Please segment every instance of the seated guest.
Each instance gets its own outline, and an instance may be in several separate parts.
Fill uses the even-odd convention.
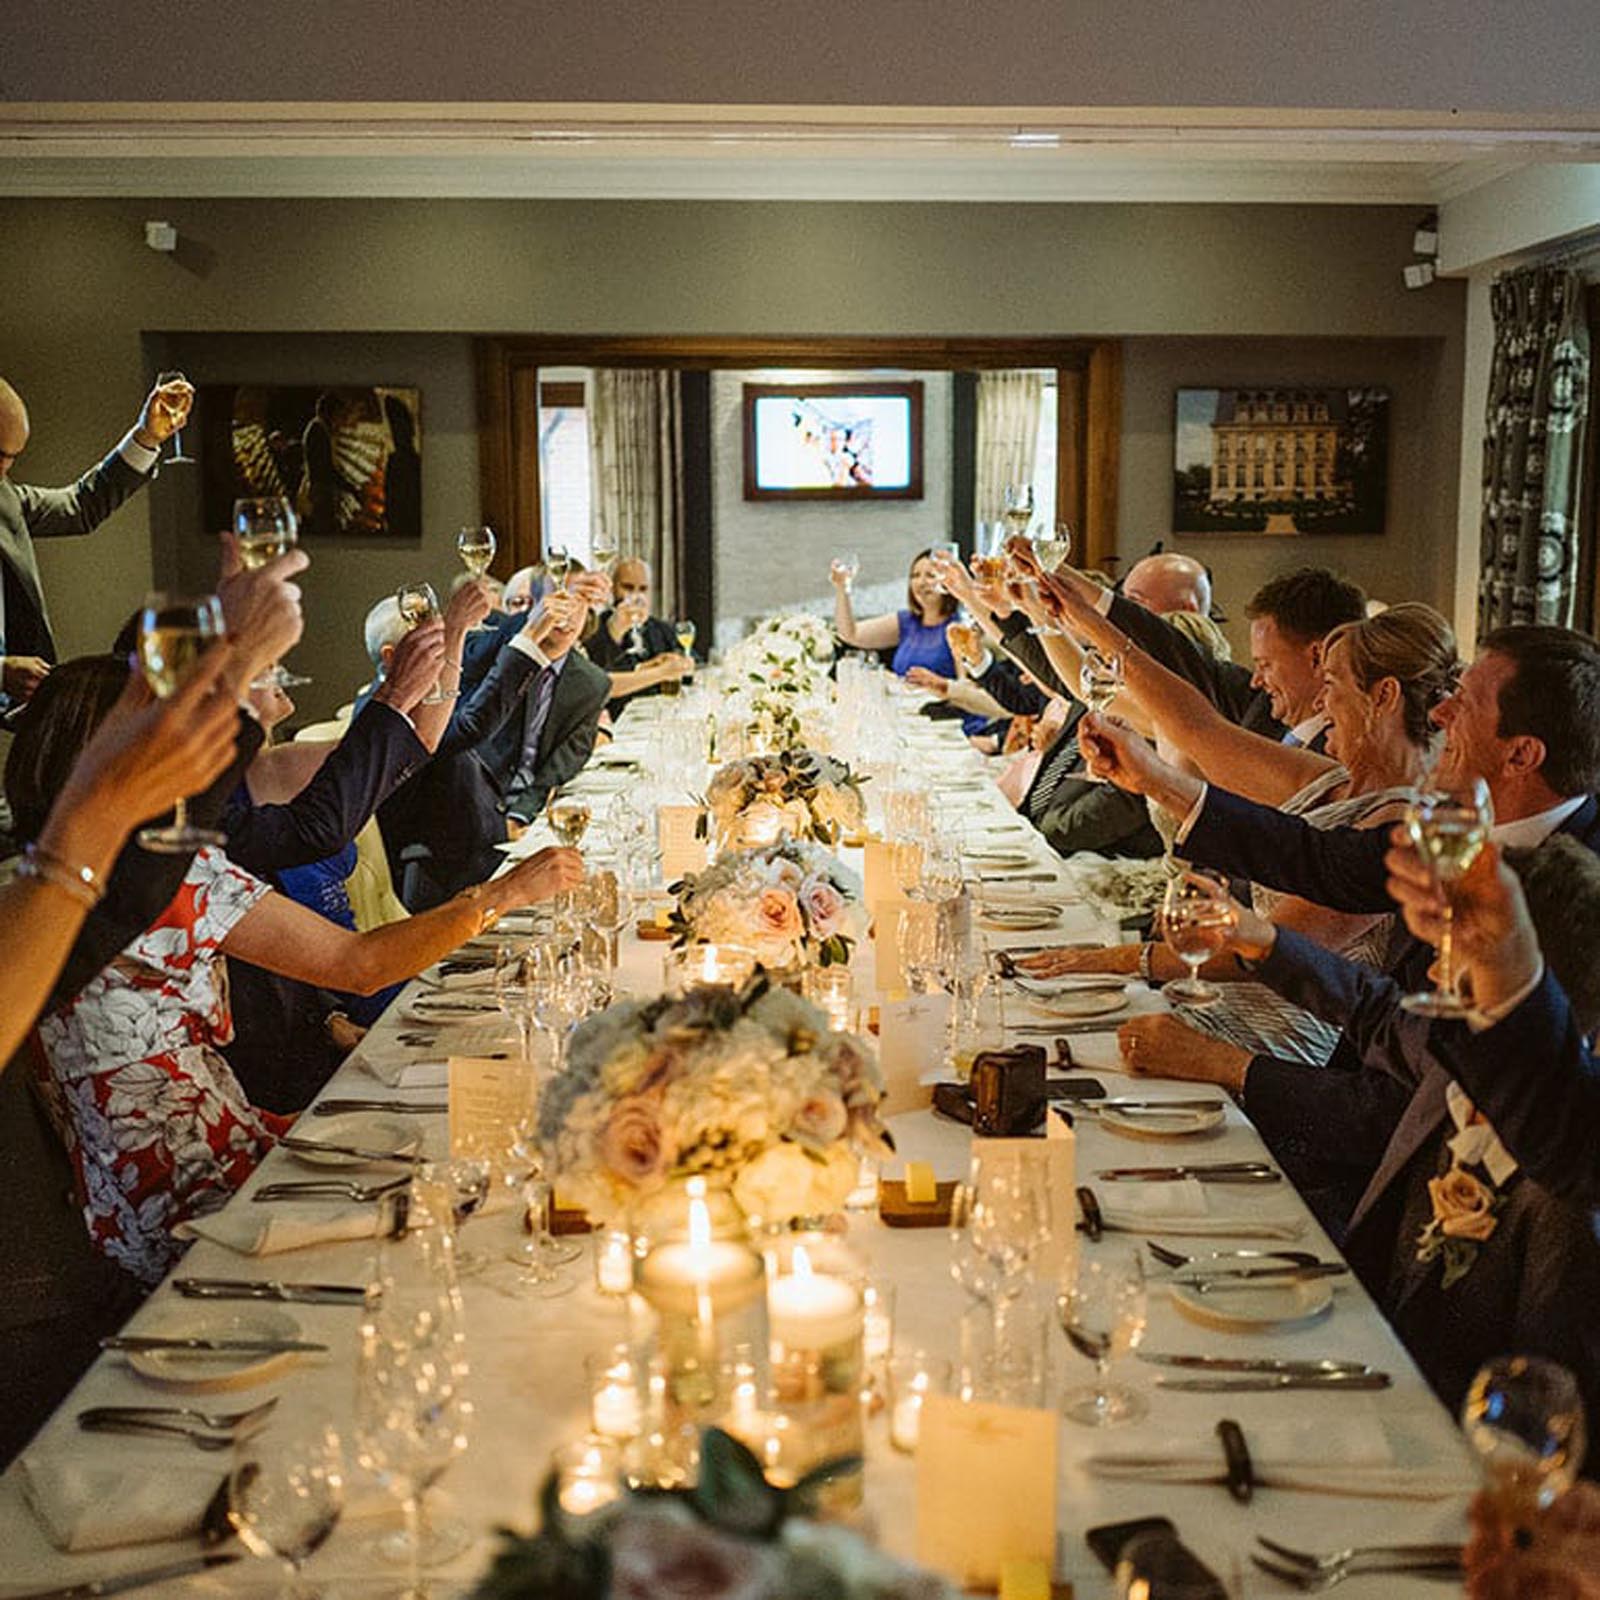
[[[1318,703],[1327,716],[1327,754],[1265,738],[1230,722],[1196,689],[1159,665],[1112,624],[1073,597],[1067,600],[1067,622],[1098,647],[1123,655],[1127,698],[1137,702],[1167,745],[1208,775],[1225,773],[1235,788],[1320,827],[1379,828],[1400,819],[1431,761],[1434,733],[1430,715],[1452,690],[1458,668],[1452,633],[1442,617],[1425,605],[1403,605],[1332,631],[1322,652],[1323,692]],[[1329,1059],[1338,1030],[1250,983],[1228,988],[1216,1006],[1189,1009],[1146,1046],[1183,1054],[1197,1044],[1193,1030],[1229,1040],[1247,1055],[1265,1052],[1319,1064]],[[1339,913],[1308,901],[1258,888],[1251,893],[1255,910],[1357,960],[1376,965],[1384,959],[1391,933],[1388,917]],[[1163,982],[1181,975],[1183,964],[1160,943],[1098,951],[1064,951],[1033,958],[1034,970],[1140,971]],[[1206,969],[1224,981],[1247,977],[1234,960],[1224,958]]]
[[[581,880],[581,860],[574,851],[547,850],[433,911],[366,934],[352,933],[298,906],[209,846],[195,855],[169,908],[71,1001],[43,1018],[38,1028],[52,1080],[70,1124],[71,1154],[85,1200],[86,1221],[99,1248],[139,1280],[157,1282],[183,1248],[172,1230],[188,1218],[218,1208],[240,1186],[288,1123],[250,1104],[220,1051],[233,1033],[223,956],[232,956],[309,983],[336,981],[365,994],[416,973],[492,923],[501,911],[549,897]],[[31,839],[42,830],[49,805],[125,684],[125,663],[110,656],[83,658],[53,670],[26,711],[8,759],[4,782],[20,828]]]
[[[585,596],[596,591],[575,578],[571,594],[552,594],[521,619],[492,654],[489,672],[459,701],[431,762],[391,794],[378,812],[394,880],[409,911],[426,910],[492,873],[504,858],[499,848],[510,836],[507,819],[516,816],[500,775],[532,745],[535,773],[561,772],[560,782],[576,774],[593,745],[594,727],[610,689],[606,675],[573,650],[586,618]],[[365,630],[369,652],[380,675],[405,629],[391,596],[370,611]]]
[[[583,646],[589,659],[611,675],[610,707],[613,714],[628,701],[640,695],[658,693],[665,682],[681,680],[694,672],[694,660],[679,649],[673,624],[651,614],[650,569],[644,561],[632,557],[618,562],[612,573],[614,604],[599,614],[597,628]]]
[[[1049,702],[1034,680],[1009,657],[987,647],[978,624],[953,621],[947,626],[947,637],[956,669],[955,677],[945,677],[924,666],[914,666],[905,674],[908,685],[925,690],[964,713],[989,718],[988,726],[968,737],[982,753],[994,753],[1005,745],[1007,725],[1012,717],[1038,718]]]
[[[29,442],[31,429],[27,408],[17,391],[0,377],[0,586],[0,707],[21,705],[29,698],[57,656],[32,541],[36,538],[89,534],[155,474],[161,444],[186,422],[194,390],[185,382],[170,383],[150,392],[134,425],[114,451],[67,488],[38,488],[14,482],[10,473]]]

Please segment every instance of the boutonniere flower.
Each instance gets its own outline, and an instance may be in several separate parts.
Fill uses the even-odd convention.
[[[1505,1195],[1462,1165],[1451,1163],[1440,1176],[1429,1180],[1428,1190],[1433,1214],[1418,1236],[1416,1257],[1419,1262],[1442,1261],[1441,1287],[1449,1289],[1471,1270],[1484,1244],[1495,1234]]]

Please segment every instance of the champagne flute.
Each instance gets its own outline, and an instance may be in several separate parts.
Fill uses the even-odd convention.
[[[534,1020],[534,1012],[525,948],[503,942],[495,948],[494,991],[498,1007],[517,1029],[520,1060],[531,1067],[532,1062],[531,1039]]]
[[[344,1505],[344,1466],[340,1436],[323,1422],[303,1418],[298,1425],[286,1419],[259,1433],[237,1439],[227,1486],[228,1521],[253,1556],[281,1561],[286,1569],[283,1596],[301,1595],[300,1574],[304,1562],[328,1539],[339,1521]]]
[[[1124,684],[1124,663],[1120,653],[1085,644],[1082,648],[1079,676],[1079,696],[1088,709],[1097,714],[1105,713],[1121,692]],[[1085,770],[1077,775],[1085,781],[1102,783],[1107,780]],[[1047,631],[1060,635],[1064,629],[1056,628]]]
[[[1010,484],[1005,488],[1002,515],[1002,520],[1007,536],[1014,537],[1025,536],[1034,519],[1035,511],[1034,491],[1032,484]]]
[[[554,592],[565,593],[568,575],[571,569],[572,559],[569,551],[563,546],[554,546],[546,551],[543,564],[545,573],[553,588]]]
[[[175,423],[174,431],[172,436],[174,451],[167,459],[168,464],[194,464],[195,458],[184,451],[182,436],[182,423],[188,416],[189,404],[179,405],[163,393],[159,402],[166,413]],[[165,390],[170,386],[182,384],[189,388],[191,404],[193,395],[193,385],[181,370],[172,369],[158,372],[156,379],[157,390]]]
[[[401,618],[411,629],[440,618],[441,610],[437,593],[427,581],[404,585],[396,591],[396,600]],[[419,703],[424,704],[437,704],[457,697],[455,693],[444,691],[440,681],[436,681],[433,691]]]
[[[484,576],[494,559],[497,549],[497,539],[491,527],[486,526],[466,526],[459,531],[456,542],[457,553],[468,573],[475,579]],[[466,631],[470,633],[483,633],[495,631],[486,623],[481,622]]]
[[[1466,1017],[1472,1008],[1458,988],[1454,959],[1452,888],[1467,873],[1488,840],[1494,814],[1486,783],[1477,778],[1457,789],[1421,793],[1408,805],[1405,821],[1411,839],[1430,868],[1445,898],[1438,952],[1439,984],[1437,989],[1405,996],[1401,1005],[1413,1013],[1436,1018]]]
[[[860,556],[856,551],[850,550],[841,553],[834,558],[832,564],[833,571],[842,577],[844,588],[848,591],[852,590],[860,569]]]
[[[1225,882],[1216,875],[1192,867],[1169,882],[1160,915],[1161,931],[1166,944],[1190,970],[1188,977],[1166,985],[1166,994],[1190,1005],[1207,1005],[1219,999],[1222,991],[1197,976],[1201,967],[1224,948],[1238,919]]]
[[[1586,1429],[1581,1393],[1575,1375],[1557,1363],[1538,1357],[1508,1356],[1490,1362],[1477,1371],[1463,1403],[1462,1424],[1466,1437],[1483,1462],[1491,1496],[1507,1516],[1522,1522],[1553,1504],[1576,1480],[1585,1455]]]
[[[675,637],[681,652],[686,655],[692,655],[697,636],[697,625],[691,618],[679,618],[674,624]]]
[[[547,819],[552,833],[560,845],[572,848],[579,848],[591,821],[592,809],[588,801],[580,797],[564,793],[558,789],[551,792],[546,805]]]
[[[1137,1347],[1143,1336],[1147,1314],[1147,1296],[1142,1263],[1136,1251],[1104,1249],[1067,1267],[1057,1291],[1057,1317],[1071,1347],[1095,1363],[1098,1377],[1092,1386],[1070,1390],[1063,1396],[1062,1411],[1070,1419],[1088,1426],[1103,1427],[1134,1421],[1147,1412],[1145,1400],[1133,1391],[1109,1384],[1113,1358]]]
[[[1041,568],[1048,573],[1053,573],[1070,560],[1073,541],[1072,531],[1068,523],[1058,522],[1051,533],[1041,533],[1034,536],[1031,541],[1033,552]]]
[[[619,548],[614,538],[601,530],[592,546],[592,556],[597,569],[609,575],[616,565],[619,553]]]
[[[248,570],[257,570],[292,550],[298,543],[298,520],[288,499],[281,496],[236,498],[233,510],[233,530],[241,566]],[[253,690],[286,689],[307,685],[314,680],[292,672],[277,662],[249,685]]]
[[[170,698],[195,670],[206,650],[224,638],[225,628],[220,600],[214,595],[192,596],[158,592],[148,596],[139,617],[136,633],[136,654],[142,674],[153,693],[162,700]],[[185,854],[207,846],[222,846],[227,840],[222,833],[193,826],[188,823],[185,796],[176,798],[171,824],[142,828],[137,836],[141,847],[155,854]]]
[[[990,587],[1003,583],[1007,570],[1007,559],[1004,553],[1004,523],[996,523],[991,531],[980,525],[969,565],[973,577],[981,586]]]

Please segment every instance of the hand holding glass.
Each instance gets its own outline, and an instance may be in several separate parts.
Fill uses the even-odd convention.
[[[1161,932],[1168,947],[1191,969],[1188,976],[1165,986],[1167,995],[1190,1005],[1208,1005],[1220,998],[1220,990],[1199,978],[1199,968],[1225,948],[1238,920],[1227,886],[1220,878],[1195,868],[1170,881],[1160,915]]]
[[[1442,928],[1438,948],[1439,986],[1436,991],[1407,995],[1402,1003],[1408,1011],[1435,1018],[1460,1018],[1472,1009],[1457,985],[1454,959],[1451,890],[1470,869],[1488,839],[1494,814],[1486,783],[1477,778],[1460,789],[1420,793],[1408,806],[1405,819],[1408,832],[1424,862],[1430,866],[1444,899]]]

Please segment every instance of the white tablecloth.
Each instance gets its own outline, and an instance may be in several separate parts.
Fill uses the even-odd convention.
[[[1392,1372],[1395,1386],[1377,1393],[1187,1394],[1154,1389],[1155,1368],[1131,1359],[1119,1364],[1119,1377],[1149,1391],[1150,1416],[1135,1428],[1104,1432],[1061,1423],[1058,1575],[1077,1582],[1080,1600],[1111,1592],[1082,1539],[1086,1527],[1141,1515],[1166,1514],[1213,1570],[1251,1596],[1289,1592],[1250,1568],[1245,1557],[1256,1531],[1304,1548],[1331,1549],[1355,1543],[1438,1541],[1463,1537],[1465,1496],[1429,1501],[1355,1498],[1266,1490],[1242,1508],[1219,1487],[1149,1486],[1092,1478],[1080,1464],[1090,1451],[1207,1433],[1222,1415],[1236,1417],[1248,1435],[1253,1422],[1371,1417],[1383,1425],[1399,1462],[1433,1473],[1470,1473],[1460,1436],[1365,1293],[1352,1280],[1339,1284],[1331,1317],[1307,1329],[1248,1336],[1209,1331],[1184,1318],[1159,1288],[1152,1291],[1146,1349],[1211,1354],[1351,1358]],[[578,1291],[553,1302],[518,1295],[509,1265],[464,1284],[477,1414],[474,1443],[437,1491],[484,1533],[478,1547],[450,1570],[464,1582],[485,1568],[497,1523],[527,1528],[550,1452],[587,1426],[584,1355],[624,1333],[622,1310],[596,1293],[586,1258]],[[898,1293],[896,1345],[954,1352],[961,1297],[949,1276],[944,1230],[893,1231],[866,1213],[852,1216],[851,1240]],[[206,1457],[186,1446],[78,1433],[73,1418],[89,1404],[175,1402],[109,1354],[98,1361],[31,1447],[45,1457],[110,1464],[169,1461],[187,1470],[215,1462],[219,1480],[228,1458]],[[182,1546],[143,1546],[69,1557],[52,1548],[23,1498],[15,1467],[0,1480],[0,1594],[159,1564]],[[278,1393],[283,1410],[313,1408],[348,1430],[353,1409],[355,1310],[297,1305],[289,1309],[309,1337],[332,1344],[328,1357],[308,1357],[275,1381],[218,1399],[220,1410]],[[359,1241],[322,1245],[264,1259],[243,1257],[204,1239],[192,1248],[179,1269],[183,1274],[358,1282],[366,1277],[373,1246]],[[1133,1142],[1079,1119],[1079,1178],[1100,1166],[1260,1157],[1264,1146],[1241,1113],[1230,1109],[1226,1128],[1198,1142]],[[898,1552],[914,1554],[914,1463],[890,1450],[882,1417],[868,1425],[867,1504],[880,1539]],[[372,1524],[357,1520],[340,1529],[306,1569],[346,1594],[377,1594],[394,1584],[365,1551]],[[921,1111],[895,1120],[902,1158],[928,1160],[943,1179],[964,1175],[969,1142],[966,1131]],[[362,1065],[367,1050],[395,1056],[398,1005],[329,1084],[327,1093],[441,1098],[439,1087],[384,1088]],[[159,1591],[180,1594],[273,1592],[278,1577],[268,1564],[249,1562]],[[1092,909],[1079,903],[1050,934],[986,935],[996,947],[1114,935]],[[1242,1192],[1274,1216],[1288,1210],[1306,1219],[1303,1247],[1330,1256],[1333,1249],[1287,1184]],[[663,945],[629,937],[623,941],[621,983],[654,989]],[[1135,1086],[1115,1071],[1114,1039],[1074,1037],[1075,1049],[1115,1093]],[[1438,1583],[1382,1575],[1349,1582],[1349,1596],[1438,1595]],[[492,1215],[467,1226],[465,1245],[497,1255],[515,1237],[512,1217]],[[1090,1369],[1052,1328],[1053,1389],[1086,1380]],[[188,1303],[163,1286],[130,1324]],[[305,1174],[277,1152],[255,1181]],[[443,1149],[443,1119],[419,1119],[429,1151]],[[648,749],[642,717],[619,743],[621,751]],[[993,793],[966,800],[998,819],[1005,809]],[[858,985],[870,983],[870,949],[858,959]],[[1108,1235],[1108,1245],[1127,1248],[1135,1235]],[[1040,844],[1039,863],[1055,864]]]

